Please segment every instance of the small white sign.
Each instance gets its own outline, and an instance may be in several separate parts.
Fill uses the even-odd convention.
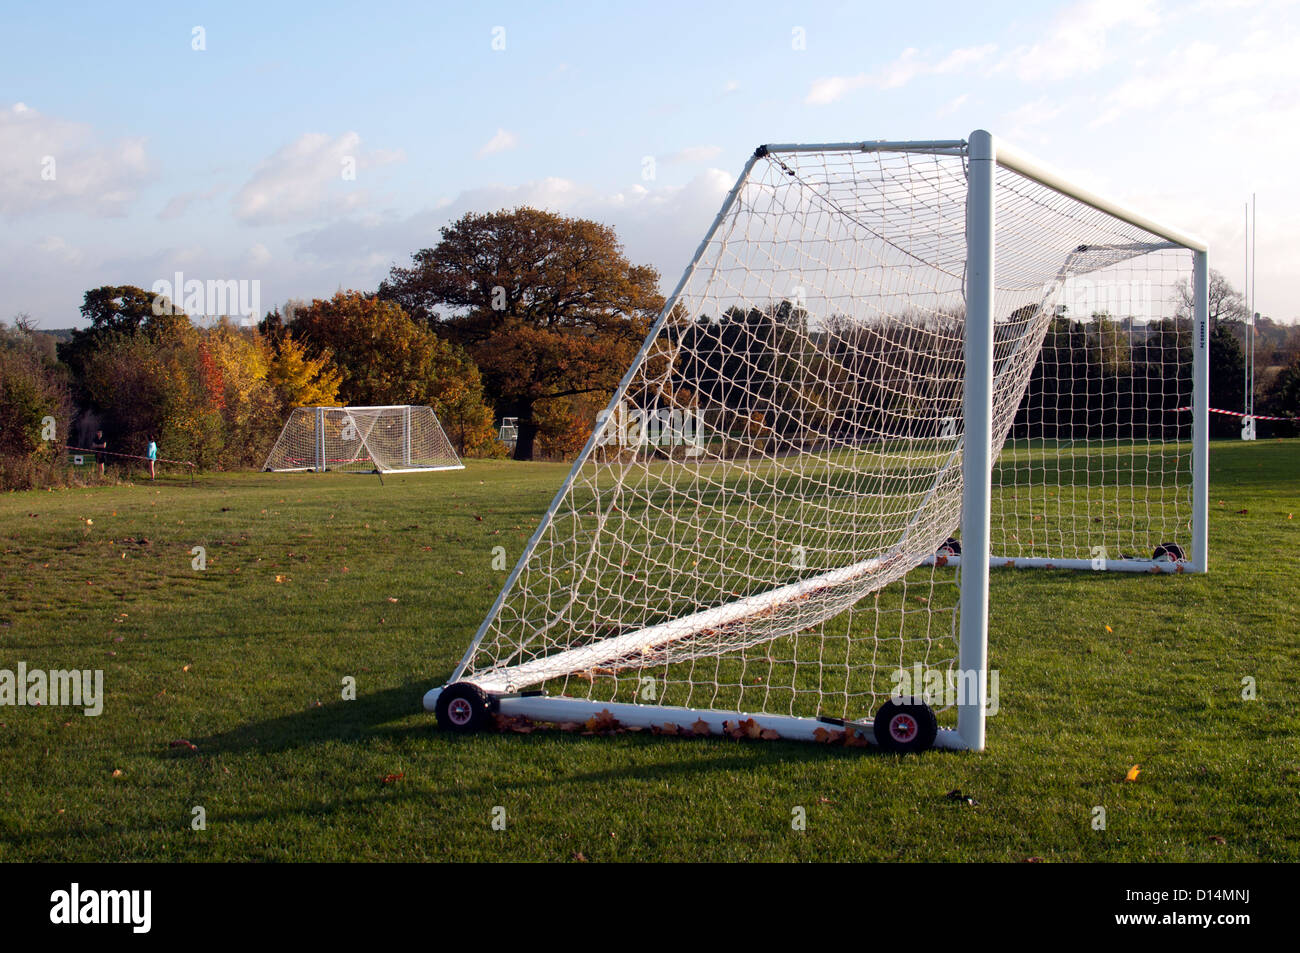
[[[76,466],[80,466],[84,464],[84,459],[82,455],[73,455],[73,464]]]

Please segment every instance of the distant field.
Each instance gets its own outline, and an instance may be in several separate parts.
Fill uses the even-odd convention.
[[[0,859],[11,860],[129,859],[138,860],[672,860],[1205,860],[1300,860],[1300,715],[1297,705],[1300,514],[1300,445],[1297,440],[1215,443],[1211,456],[1211,573],[1200,578],[1003,571],[993,574],[990,657],[1000,674],[1002,710],[989,721],[989,751],[978,756],[938,752],[911,759],[780,742],[690,741],[630,735],[596,739],[556,732],[456,737],[437,732],[419,697],[450,674],[506,575],[490,568],[494,545],[516,557],[566,473],[567,465],[469,461],[465,471],[377,478],[343,474],[242,474],[0,497],[0,668],[103,668],[107,699],[100,718],[64,708],[0,707]],[[807,809],[807,831],[790,830],[795,806]],[[344,677],[356,678],[357,701],[340,700]],[[1245,676],[1256,679],[1258,701],[1240,698]],[[193,808],[205,808],[207,830],[191,830]],[[1090,826],[1096,806],[1107,808],[1107,830]],[[490,827],[496,806],[506,808],[507,830]],[[206,548],[206,570],[192,569],[195,546]],[[975,799],[975,805],[944,798],[954,788]]]

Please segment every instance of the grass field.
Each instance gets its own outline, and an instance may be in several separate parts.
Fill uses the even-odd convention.
[[[493,546],[516,557],[563,477],[565,465],[470,462],[465,471],[377,479],[354,475],[244,474],[0,497],[0,669],[103,669],[106,696],[101,717],[50,707],[0,707],[0,860],[1027,860],[1300,860],[1299,575],[1292,560],[1300,537],[1300,441],[1214,444],[1211,458],[1211,573],[1203,577],[1159,577],[1007,571],[993,574],[990,657],[1000,674],[1001,711],[989,721],[989,751],[978,756],[935,752],[909,759],[812,745],[567,734],[448,736],[420,709],[420,696],[450,674],[506,574],[491,568]],[[806,809],[806,831],[790,829],[795,807]],[[356,701],[342,701],[343,679],[356,679]],[[1241,699],[1246,676],[1257,684],[1258,700]],[[1106,830],[1093,830],[1094,807],[1106,808]],[[206,570],[192,569],[196,545],[206,549]],[[206,813],[206,830],[191,829],[196,806]],[[506,808],[506,830],[491,825],[497,806]],[[944,797],[956,788],[975,802]]]

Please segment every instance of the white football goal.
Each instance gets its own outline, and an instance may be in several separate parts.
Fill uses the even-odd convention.
[[[295,407],[262,469],[273,471],[328,471],[396,473],[464,468],[432,408],[426,406],[394,405],[390,406],[315,407]]]
[[[1204,572],[1207,564],[1207,256],[1202,242],[1074,185],[981,130],[964,140],[763,146],[750,159],[448,683],[425,694],[424,705],[453,731],[480,728],[496,714],[560,723],[587,721],[663,731],[875,743],[892,750],[985,747],[989,569]],[[1195,289],[1192,316],[1178,309],[1181,281]]]

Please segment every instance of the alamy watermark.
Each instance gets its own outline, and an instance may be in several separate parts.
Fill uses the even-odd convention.
[[[1043,288],[1043,300],[1054,301],[1058,309],[1064,308],[1063,316],[1075,320],[1084,320],[1102,315],[1119,321],[1130,316],[1143,320],[1160,316],[1164,310],[1160,287],[1150,280],[1108,281],[1075,276],[1068,278],[1059,284],[1050,282]]]
[[[97,890],[82,888],[78,882],[72,882],[68,890],[57,890],[51,893],[50,923],[57,925],[129,925],[135,934],[149,933],[151,926],[152,891],[147,889]]]
[[[186,279],[183,272],[175,272],[173,279],[159,279],[152,284],[151,289],[155,296],[151,307],[156,316],[185,314],[193,318],[216,318],[224,316],[241,318],[240,325],[248,326],[261,315],[260,279]]]
[[[16,670],[0,669],[0,706],[24,707],[29,706],[82,707],[84,715],[92,717],[100,715],[103,710],[103,670],[56,670],[28,669],[25,662],[19,662]]]
[[[698,410],[673,407],[645,408],[630,407],[626,401],[621,401],[612,409],[601,410],[597,418],[597,429],[600,434],[596,446],[643,447],[687,447],[687,455],[696,455],[703,450],[703,431],[701,415]]]
[[[909,668],[901,668],[891,673],[890,678],[893,688],[891,695],[895,700],[910,698],[921,700],[932,707],[943,708],[975,704],[982,705],[988,715],[996,715],[999,710],[999,672],[995,668],[988,671],[987,687],[978,670],[944,669],[927,667],[918,662]]]

